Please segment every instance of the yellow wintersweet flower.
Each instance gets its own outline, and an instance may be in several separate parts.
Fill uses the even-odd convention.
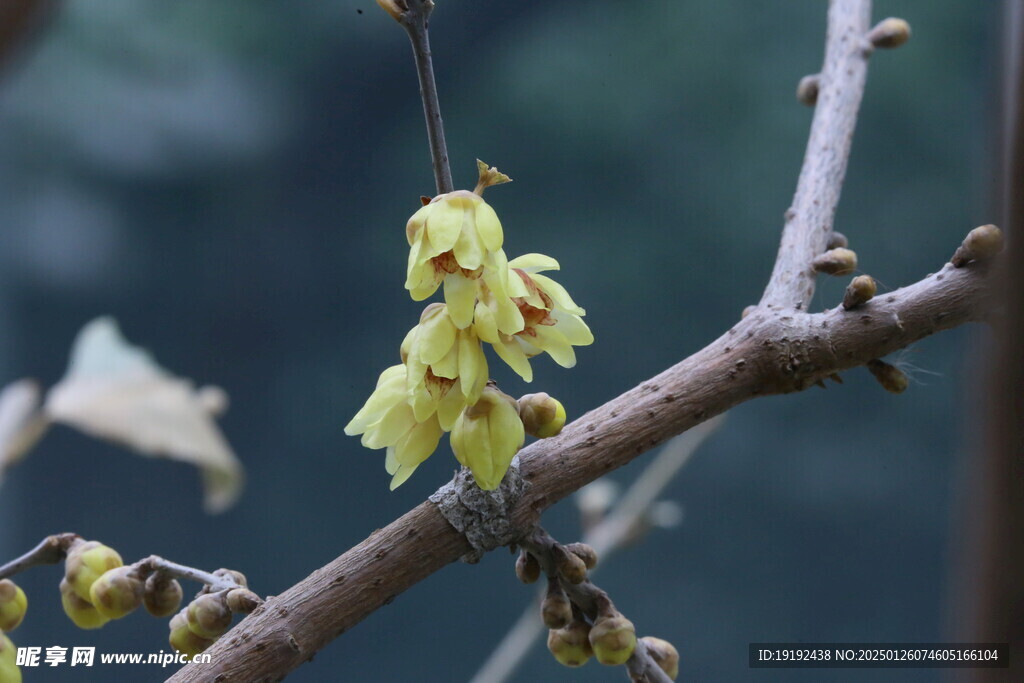
[[[435,413],[424,420],[417,420],[412,407],[408,401],[406,389],[407,371],[405,364],[388,367],[380,376],[376,388],[364,405],[343,431],[349,436],[362,434],[362,445],[372,449],[387,448],[385,468],[393,477],[390,486],[392,490],[403,483],[421,463],[435,451],[443,432]]]
[[[448,432],[463,409],[477,401],[488,379],[488,366],[479,340],[472,328],[458,329],[452,321],[449,308],[445,304],[435,303],[424,309],[419,324],[408,333],[402,345],[402,357],[408,369],[406,383],[407,397],[417,419],[422,422],[436,412],[442,429]]]
[[[494,210],[477,194],[463,189],[437,196],[409,219],[406,229],[410,250],[405,286],[416,302],[425,299],[435,292],[443,281],[445,299],[451,310],[452,319],[460,330],[472,323],[474,305],[476,300],[476,281],[481,275],[486,265],[499,268],[501,264],[487,259],[502,248],[503,237],[502,226]]]
[[[532,381],[532,371],[528,359],[545,351],[561,366],[571,368],[577,363],[573,346],[585,346],[594,342],[593,334],[582,319],[586,312],[575,303],[562,286],[540,272],[560,268],[556,260],[541,254],[526,254],[508,262],[507,276],[504,280],[485,274],[486,279],[476,311],[474,328],[481,339],[491,344],[498,356],[526,381]],[[508,307],[508,302],[515,306],[522,325],[517,331],[514,318],[503,311]],[[503,326],[501,321],[502,315],[507,323]]]
[[[499,486],[515,455],[525,442],[525,431],[514,400],[489,384],[483,391],[479,401],[462,412],[455,424],[451,434],[451,445],[454,453],[459,462],[470,469],[477,484],[482,490],[494,490]]]

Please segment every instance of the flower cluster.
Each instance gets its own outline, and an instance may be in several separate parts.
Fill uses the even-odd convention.
[[[429,304],[401,344],[401,364],[387,368],[380,376],[375,391],[345,428],[346,435],[362,435],[362,445],[372,449],[387,448],[385,464],[393,489],[402,484],[437,447],[443,432],[451,432],[451,445],[458,461],[471,470],[480,488],[490,491],[498,486],[525,437],[519,404],[491,383],[483,345],[488,343],[499,357],[527,382],[533,381],[529,358],[547,352],[561,367],[574,367],[576,360],[573,347],[591,344],[594,338],[582,318],[585,313],[559,284],[540,272],[559,269],[558,261],[540,254],[526,254],[510,261],[502,250],[503,230],[497,215],[478,193],[461,190],[437,196],[410,217],[405,231],[410,247],[405,287],[415,301],[425,300],[442,287],[445,302]],[[534,435],[553,436],[566,418],[560,404],[547,412],[555,422],[529,430]]]

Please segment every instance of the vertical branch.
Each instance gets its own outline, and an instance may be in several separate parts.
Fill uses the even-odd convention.
[[[786,212],[786,222],[772,275],[760,302],[761,306],[804,308],[809,304],[815,288],[815,274],[810,262],[826,249],[845,174],[859,107],[865,87],[868,57],[872,48],[866,37],[870,24],[871,0],[831,0],[829,9],[825,59],[819,82],[819,93],[805,155],[792,205]]]
[[[432,0],[407,0],[408,8],[397,17],[399,22],[407,31],[412,45],[419,81],[435,180],[438,194],[448,193],[454,190],[449,163],[433,68],[428,34],[429,16],[435,6]]]

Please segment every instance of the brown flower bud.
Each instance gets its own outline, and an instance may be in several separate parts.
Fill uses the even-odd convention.
[[[202,638],[215,639],[222,635],[230,628],[232,620],[232,613],[228,607],[223,593],[203,594],[194,600],[187,608],[188,627],[193,633]]]
[[[585,621],[574,620],[564,628],[549,631],[547,643],[548,648],[558,662],[567,667],[579,667],[586,663],[593,654],[589,638],[590,627]]]
[[[404,12],[408,10],[408,7],[405,0],[376,0],[378,5],[383,9],[397,21],[401,21],[401,17]]]
[[[908,41],[911,35],[910,25],[904,19],[890,17],[879,22],[868,34],[867,39],[877,48],[889,49],[899,47]]]
[[[798,84],[796,95],[798,102],[808,107],[812,107],[816,104],[819,92],[820,78],[820,74],[812,74],[803,77]]]
[[[247,614],[252,612],[262,603],[262,599],[258,595],[246,588],[237,588],[228,591],[226,595],[226,603],[231,612]]]
[[[522,583],[527,584],[534,583],[539,577],[541,569],[539,563],[535,557],[525,550],[521,550],[515,566],[517,576]]]
[[[547,593],[541,605],[541,614],[543,622],[549,629],[560,629],[569,624],[572,619],[572,608],[571,603],[559,584],[557,578],[549,578]]]
[[[651,636],[647,636],[640,639],[646,647],[648,653],[655,662],[665,673],[670,678],[674,680],[677,678],[679,670],[679,654],[675,647],[667,641]]]
[[[1003,249],[1003,239],[1001,230],[995,225],[988,224],[975,228],[967,235],[962,244],[955,253],[951,261],[954,266],[959,268],[974,260],[981,261],[989,259],[998,254]]]
[[[183,596],[183,590],[179,582],[158,572],[154,572],[146,579],[143,597],[143,603],[148,613],[156,617],[166,617],[175,613],[180,607]]]
[[[584,543],[578,542],[564,546],[566,550],[580,558],[584,562],[585,566],[588,570],[594,568],[598,561],[598,556],[593,547]]]
[[[877,289],[876,283],[873,278],[867,275],[861,275],[854,278],[848,286],[844,294],[842,305],[844,309],[848,310],[864,304],[875,296]]]
[[[636,643],[635,629],[631,621],[619,614],[618,615],[599,618],[590,630],[589,639],[597,660],[602,664],[612,666],[620,665],[626,662],[633,653]]]
[[[60,589],[62,606],[69,619],[79,628],[88,630],[100,628],[110,620],[101,614],[90,602],[80,597],[73,588],[66,578],[60,581]]]
[[[556,569],[560,575],[572,584],[579,584],[587,578],[587,567],[583,559],[570,552],[563,546],[557,544],[552,547],[552,550]]]
[[[100,576],[90,587],[90,601],[102,615],[110,619],[117,619],[122,618],[136,609],[143,603],[144,584],[135,568],[130,566],[110,569]]]
[[[248,586],[246,576],[239,571],[225,568],[221,568],[214,571],[212,575],[224,578],[228,578],[236,583],[238,586],[247,588]]]
[[[844,234],[834,230],[829,233],[829,237],[826,248],[829,250],[837,248],[845,248],[849,246],[848,240]]]
[[[897,394],[901,393],[907,389],[909,382],[908,378],[901,370],[894,366],[879,359],[870,360],[866,365],[867,368],[881,385],[889,392]]]
[[[842,247],[838,247],[830,250],[820,255],[813,260],[811,265],[816,272],[837,276],[851,273],[857,268],[857,258],[855,252]]]

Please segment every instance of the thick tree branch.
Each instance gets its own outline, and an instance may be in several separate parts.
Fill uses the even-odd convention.
[[[980,318],[988,296],[987,266],[975,262],[959,270],[948,265],[938,273],[849,311],[837,308],[813,315],[762,310],[744,319],[703,350],[569,424],[559,436],[534,442],[520,453],[520,472],[529,485],[508,516],[523,534],[533,529],[541,512],[585,484],[629,462],[648,449],[752,397],[801,390],[838,371],[852,368],[900,349],[928,335]],[[280,595],[270,599],[211,648],[213,664],[183,667],[170,681],[275,681],[310,658],[316,651],[411,586],[470,551],[469,543],[444,519],[433,504],[427,501]]]
[[[812,297],[815,285],[815,272],[810,266],[812,259],[826,250],[845,174],[858,112],[865,86],[868,57],[873,49],[866,36],[870,26],[870,0],[832,0],[829,11],[824,66],[818,78],[817,102],[804,160],[792,204],[786,213],[786,221],[775,265],[760,305],[787,308],[806,308]]]

